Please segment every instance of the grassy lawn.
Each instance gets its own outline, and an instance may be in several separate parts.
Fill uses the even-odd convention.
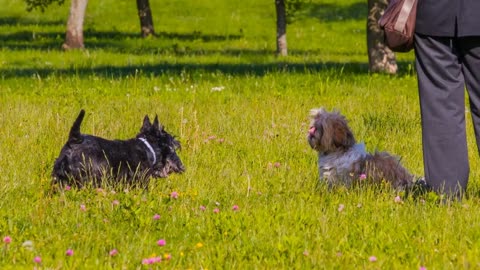
[[[69,6],[53,6],[44,13],[27,13],[22,0],[0,0],[3,11],[0,16],[0,209],[0,269],[172,269],[421,269],[480,269],[480,166],[469,114],[468,121],[471,176],[468,195],[462,202],[439,206],[433,193],[418,201],[408,198],[395,202],[396,192],[387,187],[364,187],[330,190],[318,182],[317,157],[306,141],[310,108],[339,109],[348,119],[358,141],[365,142],[369,151],[386,150],[401,157],[404,165],[417,175],[423,174],[419,108],[412,53],[398,55],[400,74],[396,76],[368,74],[365,30],[366,2],[353,0],[335,1],[313,1],[288,29],[289,57],[275,58],[275,17],[273,1],[257,0],[236,1],[202,0],[151,1],[157,38],[141,39],[135,1],[90,1],[85,22],[85,51],[61,51]],[[67,190],[58,194],[50,194],[50,173],[71,126],[81,108],[87,112],[82,128],[83,132],[113,139],[133,138],[140,129],[143,117],[158,115],[160,122],[183,143],[179,154],[186,168],[186,173],[152,181],[149,191],[106,188],[102,189]],[[145,264],[150,258],[162,258],[161,262]]]

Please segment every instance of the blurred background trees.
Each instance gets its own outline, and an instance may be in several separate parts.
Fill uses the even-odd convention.
[[[385,45],[383,32],[378,25],[378,21],[390,0],[368,0],[366,4],[368,5],[368,14],[366,18],[366,29],[367,51],[369,66],[369,71],[373,73],[379,72],[391,74],[395,74],[398,70],[395,54]],[[274,6],[276,14],[276,56],[288,56],[287,35],[287,25],[300,18],[299,14],[307,7],[311,0],[274,0]],[[66,27],[65,40],[62,46],[65,50],[72,49],[84,49],[83,26],[88,0],[71,0],[69,13]],[[140,22],[140,33],[143,38],[155,35],[152,12],[150,5],[149,0],[136,0],[138,17]],[[60,5],[64,4],[65,0],[25,0],[28,12],[35,9],[43,11],[51,5],[56,4]]]
[[[66,26],[65,40],[62,46],[62,48],[66,50],[73,49],[80,49],[84,48],[84,39],[83,30],[84,20],[87,8],[88,0],[71,0],[69,13]],[[141,36],[146,37],[154,35],[154,31],[153,20],[149,0],[137,0],[137,12],[140,22]],[[25,0],[27,6],[27,10],[30,11],[37,9],[43,12],[46,8],[55,3],[59,5],[64,4],[65,0]]]
[[[27,6],[27,11],[31,11],[35,9],[38,9],[44,12],[46,8],[53,4],[54,3],[58,3],[56,4],[61,5],[66,1],[64,0],[24,0]]]
[[[373,73],[381,73],[396,74],[398,68],[394,52],[384,44],[384,37],[383,30],[379,27],[378,22],[385,9],[388,4],[389,0],[368,0],[368,15],[366,19],[367,52],[369,61],[369,71]],[[298,15],[304,7],[305,8],[310,1],[308,0],[275,0],[275,7],[277,18],[276,33],[277,55],[282,56],[288,55],[287,40],[287,25],[296,20]]]
[[[379,27],[378,22],[390,0],[368,0],[368,11],[369,11],[367,19],[367,42],[369,65],[369,70],[374,73],[379,72],[392,74],[396,73],[398,69],[395,54],[391,49],[387,47],[384,41],[384,31]]]
[[[144,38],[149,36],[153,36],[155,33],[153,23],[153,19],[151,10],[149,0],[137,0],[136,3],[137,3],[137,7],[138,15],[140,20],[141,34]]]
[[[276,39],[277,49],[276,54],[279,56],[285,56],[288,54],[287,39],[287,25],[290,24],[296,20],[299,13],[305,7],[307,3],[312,2],[309,0],[275,0],[275,6],[277,22],[276,25]]]
[[[79,49],[84,48],[83,26],[85,14],[88,2],[88,0],[71,0],[71,4],[66,28],[65,41],[61,48],[66,50],[71,49]]]

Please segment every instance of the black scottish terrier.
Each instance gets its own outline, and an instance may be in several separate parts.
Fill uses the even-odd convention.
[[[52,175],[52,184],[62,186],[69,185],[80,187],[90,184],[95,187],[100,187],[102,183],[113,184],[122,183],[128,185],[147,187],[150,177],[163,178],[174,172],[179,174],[185,170],[183,165],[175,150],[180,149],[180,143],[159,124],[157,115],[152,124],[146,114],[139,134],[134,139],[124,140],[108,140],[98,137],[80,133],[80,126],[85,115],[85,111],[82,108],[70,131],[68,140],[62,149],[54,164]]]

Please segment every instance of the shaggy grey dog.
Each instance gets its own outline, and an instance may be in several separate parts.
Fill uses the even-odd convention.
[[[180,143],[159,124],[157,116],[151,124],[148,116],[145,116],[142,127],[136,137],[128,140],[109,140],[91,135],[81,134],[80,127],[86,112],[81,110],[70,131],[68,140],[64,146],[54,164],[52,175],[52,184],[67,185],[81,187],[87,184],[97,187],[106,181],[115,184],[121,183],[138,186],[147,187],[149,178],[167,177],[170,173],[182,173],[185,169],[175,150],[180,149]]]
[[[318,152],[318,166],[320,179],[324,179],[331,187],[339,184],[349,186],[355,183],[363,180],[375,183],[379,183],[383,181],[389,182],[394,189],[410,189],[413,185],[415,177],[401,165],[399,159],[386,152],[376,152],[373,154],[366,152],[364,143],[357,143],[354,136],[347,123],[346,118],[336,111],[328,112],[322,108],[311,110],[311,123],[307,139],[311,147]]]

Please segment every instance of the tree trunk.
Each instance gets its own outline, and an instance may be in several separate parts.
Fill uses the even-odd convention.
[[[154,29],[152,15],[150,7],[149,0],[137,0],[137,5],[138,15],[140,20],[141,30],[141,34],[144,38],[149,36],[154,35]]]
[[[275,0],[276,11],[277,19],[277,36],[276,34],[277,40],[276,39],[277,47],[277,55],[284,56],[288,55],[287,54],[287,45],[286,30],[287,24],[286,19],[286,15],[285,0]]]
[[[369,68],[370,72],[381,72],[391,74],[395,74],[398,69],[394,52],[389,48],[388,48],[384,42],[384,31],[379,27],[378,22],[386,7],[389,1],[390,0],[368,0],[368,8],[369,12],[367,20],[367,41],[369,64]]]
[[[72,0],[70,10],[67,26],[65,43],[63,44],[62,48],[66,50],[71,49],[79,49],[84,48],[83,37],[83,24],[88,0]]]

